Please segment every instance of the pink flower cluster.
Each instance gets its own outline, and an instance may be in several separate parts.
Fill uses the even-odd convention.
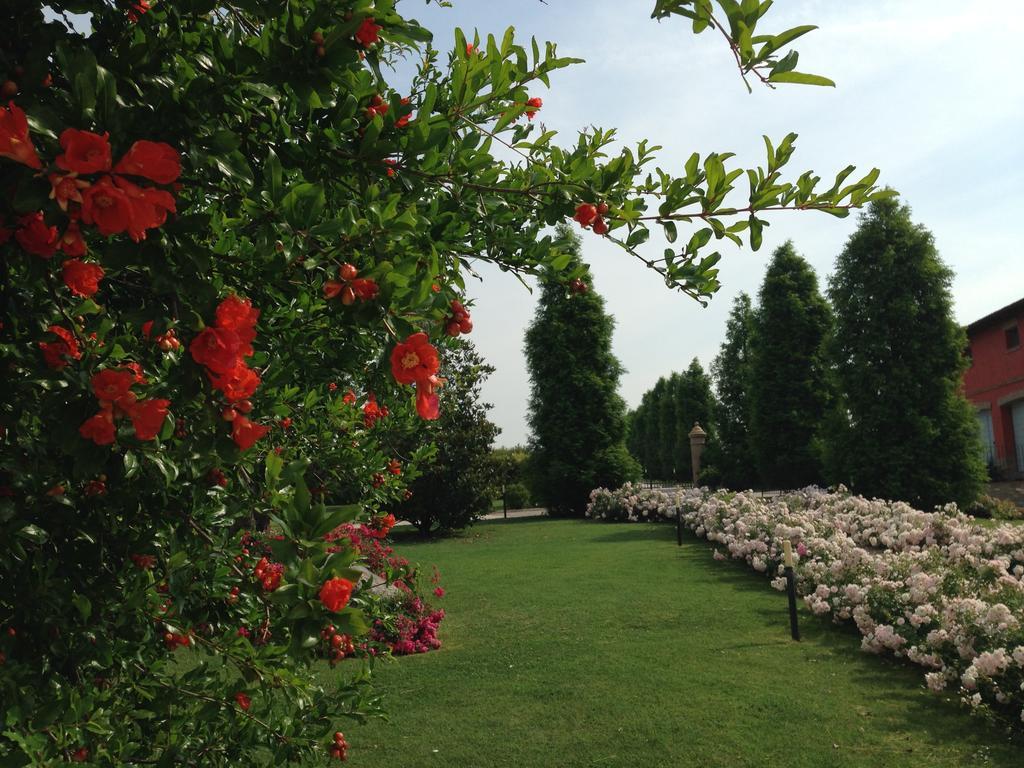
[[[388,588],[381,591],[368,590],[367,600],[372,601],[371,614],[375,616],[370,632],[368,652],[375,655],[378,649],[373,647],[372,643],[380,644],[394,655],[406,655],[422,653],[440,648],[438,629],[445,616],[445,610],[436,610],[419,594],[418,573],[406,558],[394,555],[393,548],[383,541],[394,522],[385,518],[374,518],[370,525],[359,523],[345,523],[325,536],[328,541],[346,540],[359,553],[363,564]],[[435,566],[431,580],[434,595],[439,598],[444,596],[444,590],[439,586],[440,576]]]
[[[441,648],[441,643],[437,635],[438,628],[445,615],[444,609],[430,610],[418,597],[414,599],[420,603],[420,611],[414,611],[407,605],[407,613],[398,616],[391,627],[383,620],[378,619],[371,630],[370,635],[371,639],[389,646],[393,655],[408,655],[427,652]]]
[[[951,504],[926,513],[903,503],[864,499],[844,492],[829,493],[814,487],[772,498],[760,498],[751,493],[711,492],[699,489],[676,493],[667,503],[664,492],[625,488],[615,492],[599,489],[592,494],[590,515],[599,519],[673,519],[680,508],[684,524],[698,536],[716,544],[715,559],[737,559],[772,577],[772,586],[782,589],[782,542],[789,539],[795,551],[799,592],[810,610],[838,622],[853,621],[862,636],[862,647],[869,652],[893,654],[926,668],[925,682],[931,690],[956,690],[968,705],[1007,711],[1024,718],[1024,527],[983,528]]]

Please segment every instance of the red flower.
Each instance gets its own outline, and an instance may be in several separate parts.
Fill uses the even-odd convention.
[[[111,151],[108,132],[103,135],[67,127],[60,136],[60,144],[64,152],[56,158],[55,163],[60,169],[85,174],[109,171],[111,167]]]
[[[97,399],[110,403],[121,400],[128,394],[131,387],[136,381],[136,377],[133,371],[129,370],[105,369],[93,375],[91,379],[91,386]]]
[[[241,692],[234,693],[234,697],[240,708],[245,711],[249,711],[251,704],[251,699],[245,694]]]
[[[269,431],[269,427],[264,425],[257,424],[253,422],[246,417],[238,414],[232,422],[232,438],[238,447],[244,451],[250,448]]]
[[[62,267],[62,276],[65,284],[73,294],[84,297],[91,297],[99,290],[99,281],[104,277],[104,270],[97,264],[87,263],[76,258],[66,260]]]
[[[402,116],[396,120],[395,125],[396,128],[403,128],[407,126],[412,117],[411,111],[410,113]],[[411,100],[409,97],[405,97],[400,100],[400,104],[405,105],[410,104]]]
[[[355,39],[366,48],[380,40],[378,33],[383,27],[376,24],[374,17],[366,17],[355,34]]]
[[[211,384],[214,388],[221,391],[228,402],[236,402],[247,399],[254,394],[260,383],[260,378],[256,371],[250,368],[243,362],[239,360],[234,368],[221,376],[208,371]]]
[[[128,408],[128,414],[132,422],[137,439],[145,441],[155,439],[164,423],[168,413],[169,400],[163,399],[151,399],[135,403]]]
[[[134,383],[144,384],[147,383],[141,365],[135,361],[123,364],[122,368],[132,373]]]
[[[97,445],[109,445],[114,442],[116,433],[114,425],[113,412],[107,409],[103,409],[95,415],[90,418],[79,427],[79,433],[83,438],[92,440]]]
[[[59,240],[57,226],[46,226],[42,211],[31,214],[26,214],[19,219],[19,227],[15,233],[15,238],[25,251],[44,258],[50,258],[55,254]]]
[[[391,365],[394,378],[401,384],[411,384],[428,379],[439,371],[439,359],[437,351],[430,343],[426,334],[421,332],[411,335],[393,349],[391,356]]]
[[[340,577],[335,577],[326,581],[323,585],[319,593],[319,598],[321,602],[328,611],[335,612],[342,610],[348,603],[350,599],[354,585],[351,581]]]
[[[77,221],[71,221],[60,239],[59,247],[67,255],[73,257],[78,257],[83,256],[89,251],[82,235]],[[100,274],[98,279],[102,277],[102,270],[100,270]],[[100,269],[97,265],[96,269]]]
[[[84,222],[89,225],[96,225],[101,234],[108,236],[125,231],[134,225],[133,218],[134,212],[132,202],[124,191],[115,186],[110,177],[105,176],[83,192],[82,215]]]
[[[189,349],[194,360],[217,374],[227,374],[234,370],[239,361],[241,345],[238,335],[233,330],[216,327],[206,327],[191,343]]]
[[[59,337],[57,342],[40,342],[39,346],[42,351],[47,365],[52,369],[60,370],[68,364],[67,357],[76,360],[81,358],[81,354],[77,339],[71,332],[59,326],[51,325],[47,330]]]
[[[131,215],[127,229],[135,243],[145,239],[147,230],[157,228],[165,222],[168,212],[177,212],[173,195],[163,190],[140,187],[121,177],[114,177],[114,183],[124,194],[130,205]]]
[[[527,100],[526,105],[527,109],[525,114],[529,120],[532,120],[536,112],[540,110],[543,103],[541,98],[537,97],[534,97]]]
[[[355,403],[357,399],[354,392],[351,389],[347,390],[342,399],[344,404],[350,405]]]
[[[436,420],[439,416],[439,398],[434,392],[432,387],[428,387],[418,384],[416,398],[416,409],[421,418],[428,420]]]
[[[180,154],[172,147],[166,143],[141,140],[135,142],[114,167],[114,172],[144,177],[159,184],[171,184],[179,178],[181,170]]]
[[[357,278],[351,281],[351,286],[356,295],[360,300],[365,301],[371,300],[377,297],[379,293],[379,285],[372,279]]]
[[[327,280],[323,286],[323,294],[325,299],[331,299],[337,296],[342,290],[345,284],[334,280]]]
[[[577,206],[575,214],[573,218],[584,228],[589,227],[598,216],[597,205],[584,203]]]
[[[140,570],[150,570],[156,565],[156,558],[154,555],[132,554],[131,553],[130,558],[135,565]]]
[[[438,587],[433,590],[435,596],[440,597],[438,598],[444,597],[445,593],[445,591],[442,587]]]
[[[71,173],[65,175],[57,174],[49,174],[48,178],[51,184],[50,198],[56,201],[62,210],[67,211],[69,202],[83,203],[81,191],[89,186],[89,182],[77,178],[77,174]]]
[[[233,295],[224,299],[216,309],[216,326],[234,331],[240,340],[242,346],[241,355],[246,356],[253,355],[253,350],[251,344],[256,335],[255,326],[260,315],[260,311],[252,307],[250,300]]]
[[[29,136],[28,122],[24,112],[11,101],[7,108],[0,108],[0,157],[6,157],[36,169],[41,169],[42,165]]]

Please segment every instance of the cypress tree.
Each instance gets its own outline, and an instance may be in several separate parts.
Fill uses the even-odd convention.
[[[662,475],[660,479],[668,481],[677,479],[679,474],[680,459],[677,423],[678,401],[678,394],[681,378],[678,373],[673,373],[666,379],[658,380],[662,387],[657,416],[659,427],[659,436],[658,447]]]
[[[735,489],[752,487],[757,484],[757,468],[750,437],[750,417],[751,407],[749,393],[752,380],[752,340],[754,312],[749,294],[741,292],[734,301],[727,323],[725,340],[711,367],[718,398],[715,462],[722,485]]]
[[[900,499],[925,508],[952,501],[967,505],[977,497],[985,474],[975,416],[961,389],[967,340],[964,331],[954,320],[950,290],[953,273],[941,260],[929,230],[912,222],[910,209],[890,198],[872,203],[839,257],[829,292],[836,311],[836,332],[830,348],[834,362],[843,418],[833,434],[830,468],[835,478],[863,495]]]
[[[819,291],[816,275],[810,265],[796,253],[792,242],[787,241],[774,252],[759,293],[759,307],[755,316],[751,387],[751,438],[761,480],[765,485],[777,488],[792,488],[821,482],[821,437],[824,431],[824,421],[832,401],[824,346],[832,324],[831,310]]]
[[[639,479],[639,466],[625,447],[625,403],[616,391],[623,369],[611,350],[614,319],[604,311],[604,300],[592,290],[570,292],[560,275],[548,272],[540,277],[541,294],[534,319],[526,332],[525,351],[531,379],[531,399],[529,405],[530,442],[534,465],[535,494],[553,515],[582,515],[592,489],[601,486],[616,488],[628,480]],[[579,240],[567,227],[559,227],[559,234],[578,266],[580,262]]]

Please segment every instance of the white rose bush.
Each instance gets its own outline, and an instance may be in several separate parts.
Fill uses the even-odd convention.
[[[773,588],[784,589],[782,554],[784,541],[791,542],[796,560],[797,591],[812,612],[840,623],[853,622],[861,634],[865,651],[906,659],[925,668],[925,682],[932,691],[951,691],[972,707],[1010,715],[1024,722],[1024,526],[1005,525],[987,530],[951,504],[926,513],[904,503],[852,496],[841,487],[835,493],[812,487],[767,499],[750,492],[715,492],[700,488],[671,492],[626,485],[618,490],[594,489],[587,516],[602,521],[674,521],[678,512],[686,529],[716,545],[715,560],[736,559],[771,577]]]

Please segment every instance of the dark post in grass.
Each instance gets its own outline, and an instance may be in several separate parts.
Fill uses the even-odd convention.
[[[784,573],[787,585],[787,589],[790,619],[791,635],[793,640],[800,641],[800,634],[798,624],[796,594],[795,574],[793,566],[794,564],[791,542],[787,540],[783,542],[784,558]]]
[[[681,513],[681,507],[677,507],[677,521],[677,544],[681,547],[683,540],[683,533]]]

